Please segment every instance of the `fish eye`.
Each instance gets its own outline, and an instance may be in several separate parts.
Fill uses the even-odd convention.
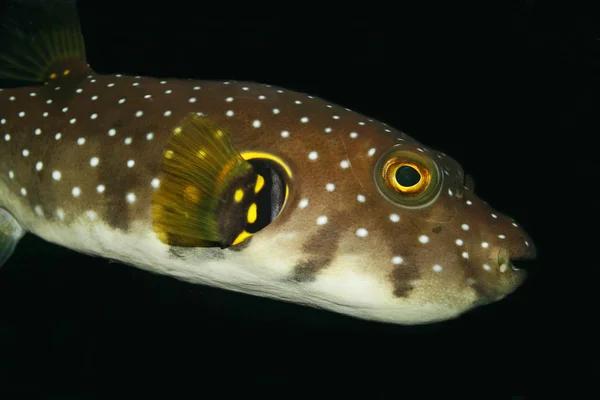
[[[435,200],[441,189],[443,176],[439,172],[437,165],[431,158],[410,148],[404,147],[395,147],[381,156],[376,166],[375,173],[375,181],[380,191],[387,199],[396,204],[407,207],[423,207]]]
[[[392,165],[387,167],[386,174],[389,174],[390,184],[396,190],[407,195],[417,194],[425,190],[430,180],[430,175],[428,169],[425,167],[408,162],[400,162],[392,159],[387,163]]]

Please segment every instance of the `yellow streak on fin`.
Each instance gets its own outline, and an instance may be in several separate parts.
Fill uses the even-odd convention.
[[[159,239],[170,245],[190,247],[230,246],[244,229],[246,212],[234,200],[236,190],[255,182],[255,174],[252,165],[243,159],[233,146],[231,139],[217,124],[207,117],[191,113],[173,129],[173,133],[168,140],[161,163],[161,186],[153,193],[152,204],[153,228]],[[242,218],[235,219],[238,214]]]
[[[255,193],[259,193],[260,191],[263,187],[265,183],[265,181],[263,177],[259,174],[258,173],[255,189]]]
[[[253,224],[257,219],[257,205],[256,203],[252,203],[248,210],[247,218],[248,222],[248,223]]]
[[[241,202],[243,199],[244,195],[244,191],[241,189],[237,189],[234,196],[234,201],[237,203]]]
[[[232,244],[233,245],[237,245],[243,242],[253,235],[247,232],[248,231],[243,231],[234,241]]]

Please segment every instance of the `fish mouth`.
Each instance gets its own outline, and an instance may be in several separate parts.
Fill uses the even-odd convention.
[[[521,258],[511,258],[510,261],[510,265],[513,270],[518,271],[524,270],[525,271],[529,272],[534,266],[537,260],[533,257],[523,257]]]

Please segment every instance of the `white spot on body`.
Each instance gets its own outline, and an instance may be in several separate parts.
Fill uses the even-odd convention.
[[[332,183],[327,183],[325,187],[328,192],[333,192],[335,189],[335,185]]]
[[[154,134],[151,132],[146,135],[146,139],[149,141],[153,139],[154,138]]]
[[[304,209],[302,208],[306,208],[309,204],[309,203],[308,199],[301,199],[298,205],[298,207]]]
[[[96,220],[97,216],[97,213],[91,210],[89,210],[85,212],[86,217],[90,220]]]
[[[74,187],[72,190],[72,195],[75,197],[79,197],[81,194],[81,189],[78,187]]]
[[[364,228],[358,228],[356,231],[356,236],[363,238],[367,236],[368,236],[368,231]]]
[[[442,266],[441,266],[437,264],[432,267],[433,271],[437,272],[441,272],[443,270]]]
[[[59,181],[61,179],[62,175],[60,171],[56,171],[56,170],[52,172],[52,178],[57,181]]]
[[[65,219],[65,215],[64,211],[60,208],[59,207],[56,211],[56,214],[61,221],[63,221]]]
[[[281,132],[281,136],[284,138],[286,138],[290,136],[290,135],[289,131],[285,130]]]
[[[226,116],[231,117],[235,114],[234,113],[232,110],[228,110],[226,113]]]
[[[159,188],[160,184],[160,180],[156,178],[153,178],[151,182],[151,186],[156,189],[157,188]]]
[[[349,168],[350,164],[351,163],[347,160],[342,160],[340,163],[341,168],[345,169]]]
[[[77,141],[78,145],[80,145],[80,146],[84,144],[85,144],[86,140],[86,139],[82,137],[83,138],[79,138]]]
[[[105,190],[105,186],[101,184],[102,185],[98,185],[96,189],[98,193],[103,193]]]
[[[42,206],[40,205],[36,205],[34,209],[36,214],[41,217],[44,216],[44,212]]]
[[[41,171],[43,168],[43,163],[40,161],[36,163],[36,169],[37,171]]]
[[[95,167],[99,165],[99,158],[97,157],[92,157],[90,160],[90,165],[93,167]]]
[[[318,153],[315,151],[313,151],[309,153],[308,158],[311,160],[317,160],[318,156]]]
[[[358,200],[361,204],[362,203],[366,202],[366,197],[364,195],[360,194],[358,194],[357,197],[357,202]]]
[[[252,124],[254,128],[259,128],[261,125],[261,121],[259,120],[254,120]]]
[[[328,218],[325,216],[319,216],[316,221],[317,225],[323,225],[327,223],[328,222]]]
[[[108,132],[108,135],[111,136],[115,136],[117,132],[116,133],[116,129],[112,128],[114,129],[110,129]]]
[[[423,244],[425,244],[429,242],[429,237],[425,235],[420,235],[418,238],[419,242]]]
[[[403,263],[403,258],[399,256],[396,256],[392,257],[392,263],[395,265],[399,265]]]
[[[469,225],[467,224],[462,224],[461,227],[462,230],[467,231],[470,229]]]
[[[29,150],[28,149],[24,149],[22,152],[22,154],[24,157],[28,157],[30,154]]]
[[[133,168],[135,164],[135,161],[133,160],[128,160],[127,163],[127,167],[129,168]]]
[[[143,111],[139,110],[141,111],[137,111],[135,115],[138,119],[139,118],[143,116]]]
[[[307,123],[309,121],[308,117],[302,117],[300,120],[301,123]]]
[[[400,221],[400,216],[398,214],[392,213],[389,217],[392,222],[396,223]]]
[[[127,202],[131,204],[135,203],[136,199],[136,195],[133,193],[131,192],[127,194],[126,197]]]
[[[25,188],[21,188],[20,191],[20,193],[24,196],[28,195],[27,194],[27,190]]]
[[[42,131],[40,128],[37,128],[35,131],[35,135],[39,135],[37,136],[41,135]]]
[[[369,157],[373,156],[375,154],[376,150],[375,148],[372,148],[368,150],[368,153],[367,153]]]
[[[124,139],[124,143],[127,145],[130,145],[132,142],[132,138],[130,137],[128,137]]]

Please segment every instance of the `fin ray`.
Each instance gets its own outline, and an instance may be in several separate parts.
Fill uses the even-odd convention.
[[[30,82],[47,83],[52,73],[59,75],[60,70],[53,71],[53,69],[68,69],[79,72],[80,75],[87,74],[90,70],[86,62],[85,45],[78,18],[77,10],[73,1],[60,0],[51,2],[52,5],[40,2],[12,2],[8,14],[0,23],[3,27],[0,31],[0,78]]]

